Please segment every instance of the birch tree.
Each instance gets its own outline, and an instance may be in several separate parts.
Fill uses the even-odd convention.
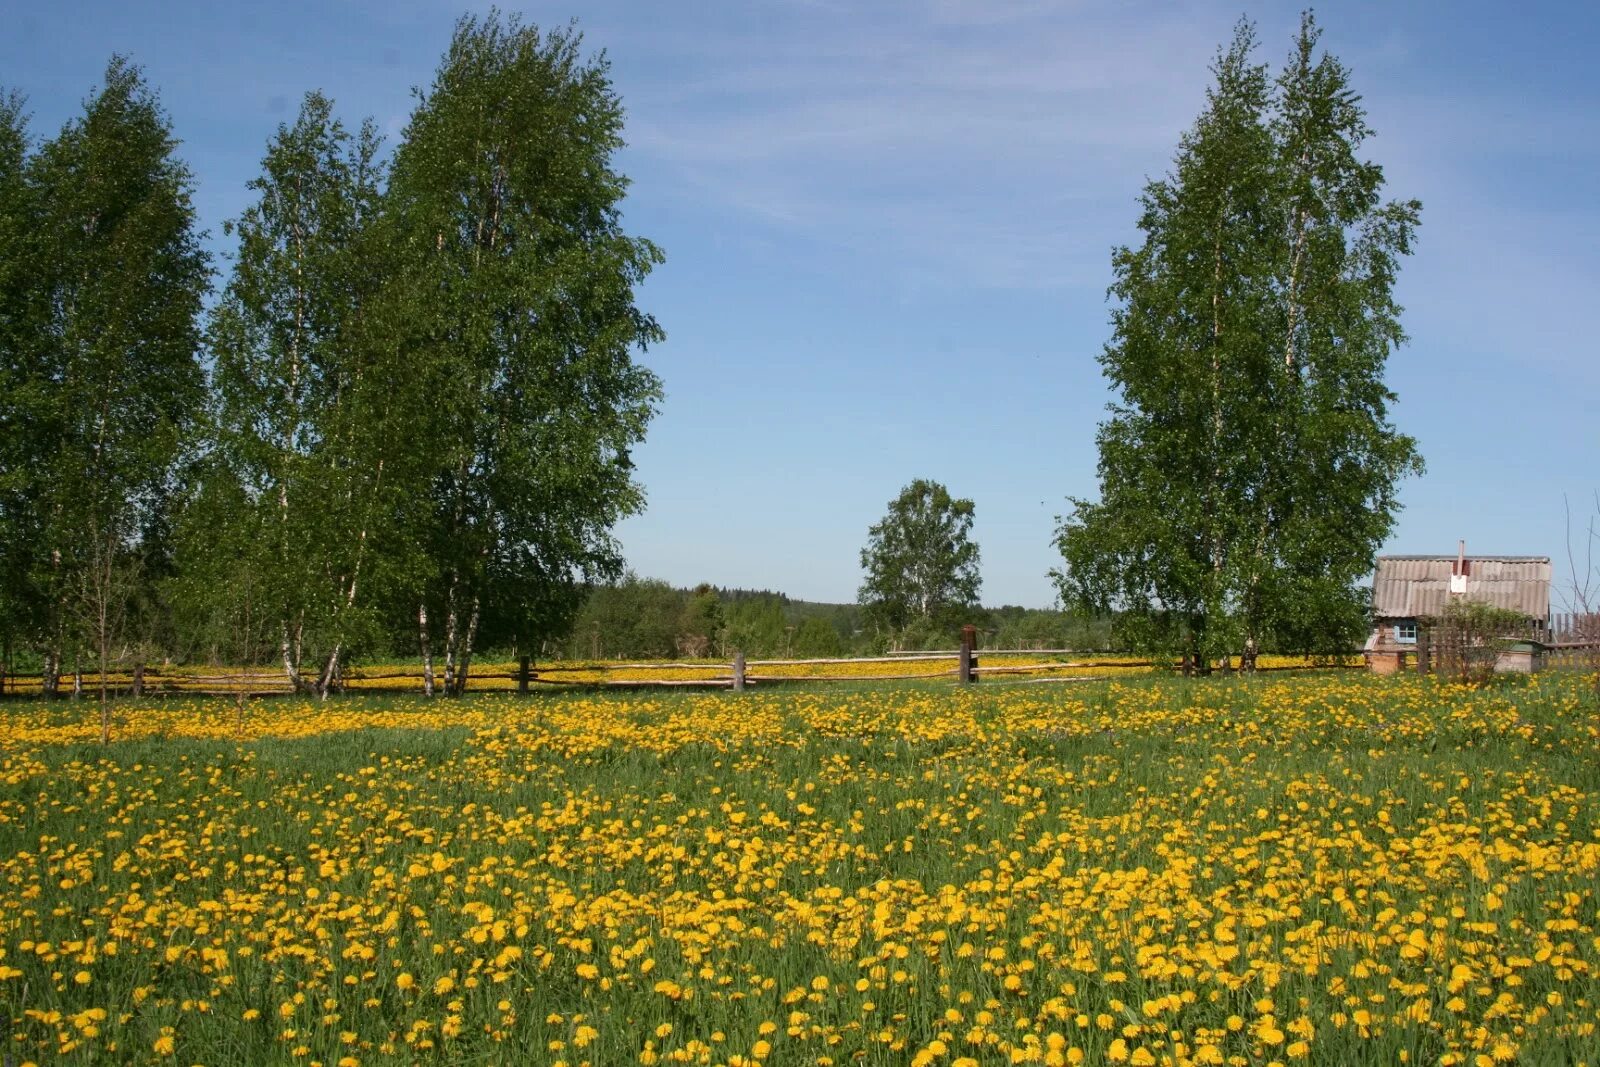
[[[1381,202],[1382,171],[1357,153],[1369,131],[1343,66],[1317,51],[1318,30],[1307,15],[1286,68],[1274,82],[1255,59],[1254,29],[1245,22],[1215,61],[1206,109],[1180,143],[1171,174],[1146,186],[1140,223],[1143,243],[1115,251],[1113,335],[1099,361],[1117,396],[1098,434],[1101,499],[1077,499],[1056,535],[1064,566],[1054,573],[1064,600],[1091,610],[1118,610],[1125,640],[1145,649],[1182,652],[1186,663],[1206,663],[1237,650],[1249,662],[1263,642],[1288,650],[1338,651],[1354,643],[1364,621],[1360,582],[1394,521],[1397,480],[1419,467],[1414,442],[1389,424],[1383,372],[1389,355],[1403,340],[1392,292],[1400,258],[1409,251],[1420,205]]]
[[[1387,409],[1395,397],[1383,381],[1388,357],[1406,341],[1393,291],[1402,259],[1410,253],[1422,209],[1418,200],[1383,200],[1383,170],[1359,154],[1371,131],[1345,65],[1318,50],[1320,31],[1308,13],[1276,84],[1276,107],[1272,127],[1282,240],[1275,272],[1276,334],[1282,358],[1271,361],[1272,438],[1264,453],[1273,461],[1260,474],[1267,514],[1252,542],[1240,607],[1247,637],[1288,651],[1331,652],[1355,647],[1366,628],[1365,581],[1398,513],[1397,485],[1403,477],[1423,469],[1415,441],[1392,426]]]
[[[38,535],[38,508],[30,477],[38,459],[41,440],[34,427],[35,377],[31,372],[42,335],[42,310],[33,270],[37,216],[25,173],[29,140],[23,99],[16,94],[0,94],[0,685],[11,667],[13,650],[32,641],[39,604],[32,584]]]
[[[1226,626],[1238,583],[1238,540],[1252,528],[1250,481],[1265,457],[1257,454],[1262,408],[1253,390],[1266,374],[1270,348],[1270,271],[1275,260],[1272,188],[1273,149],[1267,124],[1269,84],[1266,68],[1253,62],[1254,30],[1242,23],[1230,45],[1217,56],[1205,111],[1181,140],[1172,173],[1146,186],[1139,226],[1146,240],[1114,252],[1113,336],[1099,360],[1118,397],[1099,433],[1101,500],[1074,500],[1075,511],[1058,536],[1066,566],[1057,574],[1065,598],[1094,610],[1120,610],[1127,640],[1138,647],[1180,648],[1188,655],[1209,656],[1229,647],[1234,636]]]
[[[473,650],[490,630],[498,642],[528,647],[562,629],[580,603],[582,582],[617,575],[621,563],[610,529],[644,502],[629,459],[660,397],[657,379],[633,355],[663,337],[655,321],[636,306],[634,289],[662,258],[654,244],[623,232],[619,210],[628,183],[612,162],[622,143],[623,112],[603,55],[585,57],[576,30],[546,31],[494,14],[461,20],[432,85],[423,92],[397,149],[386,204],[397,260],[384,300],[411,339],[410,373],[433,398],[428,422],[414,429],[430,451],[426,548],[431,563],[415,597],[415,620],[430,690],[436,651],[443,651],[443,691],[458,695],[466,684]]]
[[[40,447],[31,490],[39,518],[35,586],[43,596],[41,650],[45,658],[46,690],[54,692],[64,653],[92,647],[100,668],[102,740],[109,736],[104,680],[118,627],[137,579],[140,542],[160,520],[171,496],[173,467],[181,441],[202,400],[197,318],[210,273],[194,227],[191,175],[178,158],[166,117],[136,67],[116,57],[107,68],[104,85],[86,104],[85,112],[28,160],[28,180],[38,207],[32,267],[45,294],[43,335],[30,349],[24,373]]]
[[[889,505],[885,517],[869,529],[868,542],[861,552],[861,567],[867,573],[859,592],[860,604],[879,622],[896,633],[915,623],[938,626],[950,620],[952,613],[976,607],[980,585],[979,550],[970,535],[976,508],[971,500],[952,498],[945,486],[922,478],[909,483]]]
[[[370,322],[372,300],[382,279],[383,246],[374,224],[382,182],[376,135],[369,123],[351,134],[334,115],[330,100],[316,92],[307,95],[294,124],[280,126],[250,187],[258,198],[228,230],[240,242],[229,282],[210,321],[209,341],[214,360],[214,451],[205,467],[209,504],[197,500],[187,541],[196,568],[236,576],[216,591],[225,597],[246,586],[259,593],[249,610],[274,617],[279,662],[290,684],[326,694],[348,649],[375,625],[374,571],[381,553],[406,554],[395,495],[388,491],[406,441],[396,345]],[[212,517],[223,499],[246,512],[219,524]]]

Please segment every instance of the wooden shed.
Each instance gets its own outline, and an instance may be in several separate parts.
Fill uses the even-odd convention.
[[[1552,566],[1548,556],[1466,555],[1463,544],[1456,555],[1398,555],[1377,557],[1372,600],[1374,628],[1365,648],[1369,668],[1378,673],[1391,673],[1404,667],[1408,655],[1417,652],[1419,626],[1440,615],[1453,599],[1476,601],[1517,612],[1532,623],[1536,631],[1548,630]]]

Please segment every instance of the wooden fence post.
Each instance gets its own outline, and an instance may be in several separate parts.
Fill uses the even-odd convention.
[[[958,679],[961,684],[971,684],[976,682],[977,676],[975,672],[976,662],[975,656],[976,634],[976,628],[972,625],[962,626],[959,660]]]
[[[734,657],[732,667],[732,687],[734,691],[741,692],[745,689],[746,679],[746,658],[743,651],[736,651]]]
[[[529,693],[531,675],[530,671],[531,657],[523,654],[519,659],[517,681],[519,694],[525,695]]]
[[[1431,636],[1427,627],[1419,627],[1417,638],[1417,672],[1422,675],[1432,674],[1431,651]]]
[[[131,694],[134,698],[142,697],[144,692],[144,664],[141,662],[136,662],[133,667],[132,673]]]

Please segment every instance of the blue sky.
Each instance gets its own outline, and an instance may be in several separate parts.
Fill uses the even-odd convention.
[[[905,482],[926,476],[975,501],[986,603],[1050,604],[1051,533],[1067,497],[1096,494],[1094,434],[1108,398],[1095,359],[1107,337],[1110,247],[1132,239],[1141,184],[1166,170],[1179,136],[1201,107],[1209,60],[1241,13],[1253,18],[1274,66],[1288,53],[1297,4],[939,0],[853,4],[831,0],[535,4],[515,9],[542,26],[577,18],[590,47],[606,49],[629,115],[627,227],[662,244],[669,258],[640,294],[669,337],[647,355],[668,395],[638,460],[650,507],[618,530],[634,570],[673,581],[771,588],[812,599],[853,600],[866,531]],[[1600,482],[1600,135],[1600,81],[1592,73],[1600,4],[1336,4],[1318,9],[1326,45],[1350,66],[1377,135],[1366,150],[1387,169],[1389,194],[1424,201],[1419,247],[1400,277],[1411,343],[1390,361],[1398,426],[1419,438],[1429,473],[1402,486],[1402,513],[1388,552],[1454,551],[1549,554],[1565,574],[1564,493],[1587,515]],[[52,134],[82,103],[114,50],[131,55],[159,90],[198,182],[196,204],[223,268],[222,222],[242,210],[266,140],[313,87],[329,93],[348,122],[371,115],[392,140],[444,48],[461,3],[23,3],[0,0],[0,85],[27,95],[36,135]]]

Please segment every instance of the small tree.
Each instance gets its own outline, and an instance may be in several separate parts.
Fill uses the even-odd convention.
[[[596,586],[590,589],[571,627],[571,649],[576,658],[644,658],[670,655],[674,649],[685,607],[684,595],[662,580],[641,578],[630,573],[617,583]]]
[[[1492,676],[1505,639],[1526,634],[1528,620],[1517,612],[1478,601],[1453,600],[1430,625],[1432,643],[1442,671],[1454,675],[1463,683],[1482,684]]]
[[[716,646],[724,630],[724,619],[719,596],[715,587],[703,582],[690,593],[680,619],[677,646],[680,653],[697,656],[706,656]]]
[[[977,606],[980,584],[978,547],[970,538],[975,509],[972,500],[952,498],[944,485],[920,478],[907,485],[891,503],[885,518],[870,528],[868,543],[861,553],[861,564],[867,575],[859,591],[859,601],[877,623],[897,633],[917,622],[938,627],[953,621],[954,615]]]
[[[731,600],[725,607],[724,652],[734,649],[757,655],[777,655],[783,652],[786,626],[785,601],[779,594],[764,593]]]
[[[822,616],[809,616],[799,623],[793,635],[792,647],[794,655],[804,658],[835,657],[843,654],[844,646],[837,629]]]
[[[1567,537],[1566,541],[1569,569],[1569,585],[1559,594],[1565,608],[1573,617],[1573,636],[1587,645],[1583,652],[1593,664],[1600,648],[1600,563],[1596,560],[1595,551],[1600,541],[1600,492],[1596,491],[1594,499],[1594,511],[1575,546],[1570,503],[1565,501]],[[1600,672],[1595,678],[1596,693],[1600,696]]]

